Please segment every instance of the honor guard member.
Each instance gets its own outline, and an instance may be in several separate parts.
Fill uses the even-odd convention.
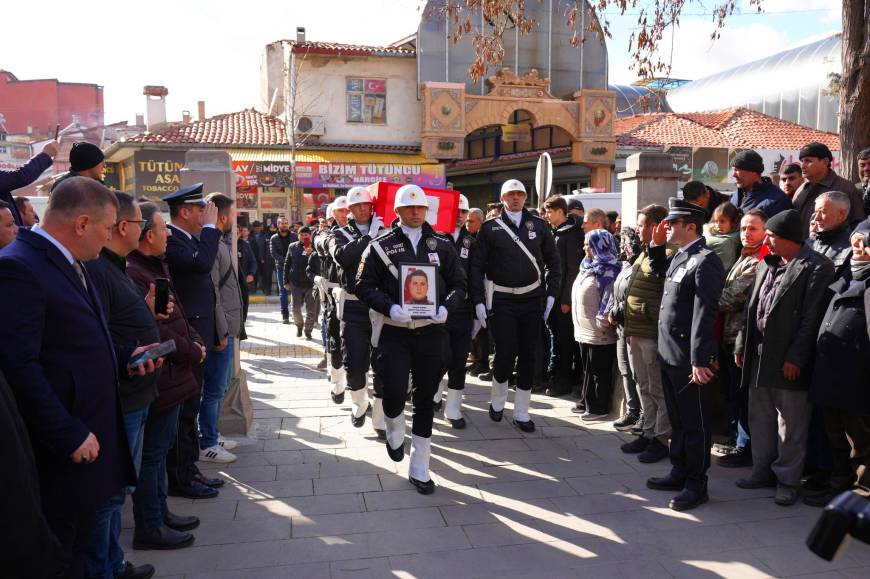
[[[529,408],[534,368],[534,354],[542,323],[548,316],[560,288],[561,275],[559,257],[549,223],[523,209],[527,194],[524,185],[514,178],[505,182],[501,187],[502,215],[486,221],[477,236],[472,254],[470,290],[476,316],[482,327],[490,326],[490,334],[496,342],[489,416],[494,421],[501,422],[508,395],[508,383],[516,361],[517,379],[513,419],[514,424],[524,432],[533,432],[535,427],[529,416]]]
[[[672,470],[667,476],[650,478],[646,483],[650,489],[678,491],[668,506],[678,511],[691,509],[707,501],[707,471],[710,465],[712,392],[709,385],[717,366],[714,330],[725,274],[721,260],[713,251],[707,248],[702,234],[703,224],[707,221],[705,209],[674,197],[669,199],[669,214],[654,230],[649,250],[652,270],[665,279],[658,323],[658,347],[666,406],[672,429],[670,452]],[[674,244],[678,249],[669,259],[666,255],[666,244]]]
[[[383,380],[387,452],[394,461],[400,462],[404,455],[405,422],[404,413],[410,376],[412,380],[412,440],[409,473],[409,480],[421,494],[432,494],[435,485],[429,474],[430,443],[433,419],[433,399],[445,362],[444,357],[447,335],[444,325],[450,312],[464,300],[466,279],[452,243],[444,237],[437,235],[426,221],[428,202],[422,189],[415,185],[404,185],[397,191],[393,207],[399,216],[391,231],[374,239],[363,255],[356,286],[359,297],[378,314],[374,320],[377,345],[374,358],[375,371]],[[404,285],[400,280],[401,264],[433,264],[437,272],[437,308],[434,317],[414,320],[401,306]]]
[[[341,322],[341,343],[347,386],[351,390],[352,406],[352,422],[355,427],[363,427],[367,410],[371,407],[373,425],[379,437],[384,437],[384,425],[381,381],[376,371],[373,382],[375,399],[373,406],[369,400],[365,376],[370,368],[372,325],[368,306],[356,298],[356,277],[363,252],[373,238],[381,232],[383,225],[381,218],[373,213],[373,205],[368,189],[361,187],[354,187],[349,190],[347,197],[348,208],[351,214],[347,225],[338,229],[327,239],[328,252],[338,267],[339,277],[339,287],[334,290],[334,297],[339,318]]]
[[[446,325],[449,336],[450,359],[447,366],[447,398],[444,415],[454,429],[463,429],[467,425],[461,411],[462,398],[465,385],[466,365],[471,346],[474,321],[474,309],[468,294],[450,313]],[[470,209],[467,198],[460,193],[458,216],[455,231],[447,237],[453,244],[460,264],[467,278],[469,277],[471,252],[475,236],[468,232],[464,225]],[[435,411],[439,410],[442,403],[443,387],[439,387],[435,395]]]
[[[328,246],[329,239],[342,227],[347,226],[347,196],[340,196],[327,209],[327,217],[335,220],[328,231],[316,234],[313,241],[314,252],[320,257],[321,266],[319,274],[315,276],[314,281],[322,293],[326,340],[324,346],[327,359],[327,377],[331,387],[331,396],[334,404],[342,404],[347,383],[345,370],[343,366],[340,325],[334,293],[339,286],[339,273],[338,266],[329,255]]]

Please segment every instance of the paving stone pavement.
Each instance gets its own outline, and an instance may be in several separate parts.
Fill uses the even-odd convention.
[[[171,552],[133,551],[129,500],[125,512],[122,544],[131,562],[155,564],[159,576],[181,578],[419,578],[716,577],[870,577],[870,547],[853,541],[843,557],[830,564],[812,554],[803,544],[821,510],[798,504],[790,508],[774,505],[771,490],[743,491],[733,483],[747,471],[712,467],[710,474],[710,502],[686,514],[667,509],[670,494],[645,489],[646,477],[667,473],[667,464],[643,465],[617,448],[628,436],[613,431],[609,422],[585,428],[571,411],[572,400],[533,395],[531,409],[538,431],[524,435],[506,421],[492,424],[487,415],[488,386],[470,378],[466,391],[467,430],[455,431],[438,414],[433,434],[431,467],[437,488],[432,496],[421,496],[406,482],[408,462],[392,463],[368,422],[359,430],[350,425],[348,396],[340,407],[330,401],[324,373],[316,370],[322,351],[318,343],[295,338],[295,326],[283,326],[275,304],[252,304],[242,356],[256,416],[248,438],[239,437],[238,461],[224,467],[200,463],[203,472],[227,480],[218,498],[204,501],[169,499],[172,511],[201,517],[194,547]]]

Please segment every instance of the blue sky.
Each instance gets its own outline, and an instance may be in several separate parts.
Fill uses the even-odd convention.
[[[419,0],[248,0],[244,2],[224,0],[89,0],[86,4],[61,0],[43,0],[39,2],[4,2],[4,22],[17,24],[5,27],[0,39],[0,66],[23,78],[58,78],[64,81],[98,83],[105,87],[106,121],[133,120],[135,113],[144,112],[143,85],[160,84],[169,87],[168,117],[178,121],[184,108],[195,112],[197,100],[206,100],[208,115],[254,107],[259,104],[259,69],[263,46],[269,42],[294,36],[296,26],[306,26],[309,39],[378,44],[389,43],[415,31],[420,17]],[[674,36],[673,77],[698,78],[840,30],[839,0],[765,0],[766,15],[735,15],[714,45],[708,40],[713,28],[710,15],[684,17]],[[629,82],[635,77],[628,69],[628,39],[637,16],[611,16],[613,39],[609,43],[611,82]],[[694,2],[685,9],[688,15],[710,10]],[[708,7],[719,0],[703,0]],[[669,40],[664,47],[670,52]]]

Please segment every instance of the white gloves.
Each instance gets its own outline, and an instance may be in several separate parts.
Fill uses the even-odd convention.
[[[373,239],[377,236],[381,228],[383,228],[383,224],[382,220],[379,216],[375,215],[371,219],[369,231],[369,236]]]
[[[544,321],[546,321],[552,309],[554,304],[555,298],[551,296],[548,296],[546,302],[546,304],[543,316]]]
[[[407,323],[412,320],[411,316],[406,313],[399,305],[395,304],[390,308],[390,318],[394,321],[402,323]]]
[[[475,311],[477,319],[480,323],[481,327],[486,328],[487,326],[487,315],[486,308],[484,304],[477,304],[475,307]]]
[[[435,323],[442,324],[446,322],[448,316],[448,312],[445,306],[439,306],[436,315],[429,318]]]

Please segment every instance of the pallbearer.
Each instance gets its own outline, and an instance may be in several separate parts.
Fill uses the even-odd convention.
[[[445,361],[447,333],[445,326],[448,316],[464,299],[466,278],[452,243],[436,233],[425,220],[428,203],[422,188],[406,184],[397,191],[394,206],[399,218],[391,231],[374,240],[364,254],[355,290],[360,299],[380,315],[374,330],[377,341],[374,359],[375,372],[383,381],[387,452],[394,461],[401,461],[404,455],[405,420],[403,415],[410,376],[412,380],[413,419],[409,480],[421,494],[431,494],[435,489],[429,473],[430,440],[433,418],[433,399]]]
[[[470,290],[477,318],[484,327],[489,324],[490,334],[495,341],[494,367],[489,416],[494,421],[501,422],[508,395],[508,383],[516,361],[517,377],[513,422],[523,432],[534,432],[535,426],[529,415],[529,408],[534,367],[533,357],[543,321],[547,318],[560,289],[561,272],[559,258],[550,226],[542,219],[532,215],[523,207],[527,196],[524,185],[515,178],[505,182],[501,187],[502,215],[486,221],[478,234],[472,255]]]
[[[358,428],[364,425],[366,412],[372,406],[372,420],[379,437],[384,437],[383,411],[381,382],[376,372],[373,381],[375,399],[373,407],[369,400],[366,375],[370,366],[372,325],[367,304],[359,301],[356,295],[356,276],[363,252],[373,238],[379,234],[383,226],[382,219],[374,214],[372,200],[367,189],[355,186],[348,191],[347,204],[352,216],[345,227],[340,228],[327,239],[327,250],[338,268],[340,286],[333,291],[338,316],[341,322],[341,345],[347,384],[352,400],[352,425]]]

